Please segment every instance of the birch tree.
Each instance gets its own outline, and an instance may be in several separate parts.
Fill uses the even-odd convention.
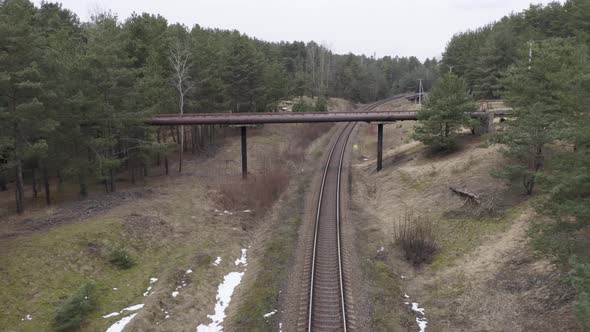
[[[184,115],[185,96],[195,87],[190,74],[190,70],[192,65],[190,61],[190,53],[184,45],[179,42],[170,50],[169,61],[173,70],[172,83],[177,91],[179,100],[179,113]],[[179,128],[180,132],[179,139],[180,146],[179,159],[179,173],[182,172],[182,167],[184,147],[184,127],[182,124]]]

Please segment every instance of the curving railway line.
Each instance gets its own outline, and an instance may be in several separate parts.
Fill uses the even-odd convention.
[[[344,263],[341,236],[340,199],[341,177],[344,157],[348,140],[357,123],[353,122],[344,125],[332,143],[324,169],[317,206],[311,258],[311,266],[309,278],[309,300],[306,320],[307,322],[306,331],[350,331],[348,306],[346,299],[345,286]],[[368,112],[386,103],[403,97],[398,96],[378,102],[366,107],[363,111]]]

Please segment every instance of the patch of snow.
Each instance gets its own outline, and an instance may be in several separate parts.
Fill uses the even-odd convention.
[[[144,304],[138,304],[136,305],[135,305],[122,309],[121,312],[126,311],[136,311],[143,308],[144,306]]]
[[[188,269],[185,274],[189,274],[193,273],[192,269]]]
[[[238,266],[240,265],[247,266],[247,249],[242,249],[242,254],[240,258],[235,261],[235,265]]]
[[[212,264],[215,266],[217,266],[221,263],[222,259],[221,257],[217,257],[214,263]]]
[[[121,313],[119,312],[115,312],[102,316],[104,318],[108,318],[112,317],[117,316]]]
[[[169,315],[167,315],[166,314],[165,319],[167,319],[171,316]]]
[[[216,299],[217,300],[213,315],[206,316],[212,321],[209,325],[200,324],[197,328],[197,332],[214,332],[223,331],[223,327],[222,324],[226,316],[225,311],[229,304],[235,288],[240,284],[245,272],[231,272],[225,276],[223,282],[218,287]],[[234,262],[237,265],[247,266],[247,249],[242,249],[242,256]]]
[[[404,294],[404,298],[409,298],[409,294],[408,296],[405,292]]]
[[[414,302],[412,303],[412,307],[411,309],[416,312],[418,312],[422,315],[424,315],[424,308],[420,308],[418,303]]]
[[[425,310],[424,308],[420,308],[418,303],[412,301],[411,305],[411,309],[420,315],[416,317],[416,323],[418,324],[419,330],[421,332],[425,332],[426,328],[428,322],[424,312]],[[407,302],[404,302],[404,304],[408,305],[411,303]],[[407,294],[404,294],[405,297],[408,298]]]
[[[173,291],[172,293],[172,297],[175,297],[173,298],[177,297],[178,294],[179,296],[179,292],[177,291]]]
[[[149,294],[149,292],[152,288],[152,286],[147,286],[149,287],[145,290],[147,291],[143,293],[143,296],[148,296]]]
[[[427,324],[427,319],[425,318],[416,317],[416,321],[419,327],[420,331],[421,332],[425,332]]]
[[[107,332],[122,332],[125,327],[137,314],[138,313],[135,313],[131,315],[123,318],[112,325],[105,331]]]
[[[273,315],[278,311],[276,310],[274,310],[270,312],[263,315],[264,318],[267,318]]]

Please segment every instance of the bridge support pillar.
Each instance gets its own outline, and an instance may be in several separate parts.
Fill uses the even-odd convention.
[[[247,159],[247,128],[246,126],[242,126],[240,127],[241,131],[241,142],[242,162],[242,178],[246,180],[248,172]]]
[[[378,172],[383,169],[382,168],[383,140],[383,123],[379,123],[378,126],[378,132],[377,153],[377,172]]]

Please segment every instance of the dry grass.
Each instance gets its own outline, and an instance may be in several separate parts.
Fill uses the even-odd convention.
[[[403,249],[406,259],[415,265],[419,265],[425,263],[430,263],[438,250],[438,245],[436,242],[432,220],[417,216],[410,212],[406,212],[402,220],[394,226],[394,241]]]
[[[216,199],[216,203],[226,210],[237,210],[252,209],[259,213],[267,211],[276,201],[289,184],[292,174],[297,172],[304,161],[307,148],[314,141],[330,129],[331,124],[304,124],[291,127],[289,141],[284,146],[282,150],[276,149],[263,155],[260,162],[261,166],[256,174],[250,174],[246,180],[233,178],[220,185]]]
[[[220,185],[219,194],[216,201],[225,209],[232,210],[237,210],[252,209],[258,212],[262,212],[271,207],[289,183],[289,176],[287,170],[276,168],[272,168],[264,171],[262,174],[249,176],[247,180],[242,180],[231,183],[225,183]]]
[[[318,124],[303,124],[292,127],[293,133],[291,139],[282,153],[282,157],[285,159],[299,164],[304,160],[306,150],[309,145],[323,134],[329,131],[333,124],[325,124],[322,123]]]

